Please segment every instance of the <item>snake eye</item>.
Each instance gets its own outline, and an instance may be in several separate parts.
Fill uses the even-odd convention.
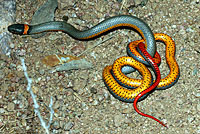
[[[24,31],[24,24],[14,24],[9,26],[8,27],[8,31],[14,34],[23,35]]]

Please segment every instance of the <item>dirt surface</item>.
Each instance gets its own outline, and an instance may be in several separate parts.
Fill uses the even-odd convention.
[[[198,0],[149,0],[146,6],[135,6],[139,3],[134,4],[134,0],[122,0],[122,2],[115,0],[98,0],[94,1],[84,0],[69,0],[71,1],[59,0],[59,7],[55,13],[55,20],[62,20],[62,16],[68,16],[68,22],[77,28],[83,30],[91,27],[109,17],[124,14],[136,16],[144,20],[151,28],[154,33],[165,33],[171,36],[174,40],[176,44],[176,59],[180,67],[180,80],[172,87],[162,91],[155,91],[147,98],[138,104],[141,111],[154,116],[162,120],[169,128],[167,129],[151,119],[143,117],[136,113],[132,105],[120,101],[116,99],[109,93],[102,80],[102,72],[105,66],[112,64],[115,59],[121,55],[126,55],[126,46],[130,40],[136,40],[141,38],[138,33],[130,30],[121,30],[115,31],[92,41],[78,41],[61,32],[51,32],[38,39],[34,39],[29,36],[21,36],[13,35],[13,41],[15,45],[12,49],[10,58],[1,54],[0,64],[0,133],[45,133],[44,129],[40,126],[40,121],[34,112],[33,103],[30,94],[26,91],[27,83],[21,65],[19,58],[23,57],[27,66],[29,75],[33,80],[32,87],[33,91],[37,96],[38,103],[40,104],[40,111],[46,122],[48,122],[49,116],[49,111],[48,107],[51,95],[55,101],[53,107],[55,112],[51,126],[49,130],[53,133],[64,133],[68,134],[89,133],[93,134],[102,133],[124,133],[128,134],[132,133],[143,134],[200,134],[200,95],[200,63],[199,65],[200,57],[200,4]],[[112,38],[84,54],[86,60],[94,64],[94,68],[86,70],[77,70],[49,73],[49,69],[40,61],[45,55],[60,54],[77,55],[96,44],[100,39],[104,39],[114,35]],[[29,24],[34,13],[43,2],[42,0],[34,1],[17,0],[17,23],[27,23]],[[163,77],[167,75],[169,71],[165,61],[165,48],[162,43],[158,43],[158,51],[162,57],[162,62],[160,69]]]

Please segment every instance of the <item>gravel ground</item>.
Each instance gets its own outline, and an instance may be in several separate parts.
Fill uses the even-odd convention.
[[[92,1],[86,0],[70,0],[72,1],[59,0],[59,7],[55,13],[55,20],[62,20],[63,15],[69,17],[69,23],[73,24],[76,28],[83,29],[89,28],[108,17],[123,14],[130,14],[138,17],[144,20],[152,29],[153,33],[165,33],[171,36],[175,40],[176,46],[176,58],[180,67],[181,75],[179,81],[172,87],[166,90],[160,91],[156,91],[143,101],[138,104],[141,110],[160,119],[168,125],[169,129],[163,127],[151,119],[140,116],[134,110],[132,104],[124,103],[112,97],[105,86],[102,79],[102,72],[104,67],[113,63],[117,56],[126,55],[126,46],[129,40],[136,40],[141,38],[138,34],[133,31],[127,30],[118,30],[117,34],[113,32],[92,41],[78,41],[60,32],[49,33],[38,39],[34,39],[28,36],[24,37],[13,35],[15,46],[12,48],[11,57],[1,55],[0,62],[0,133],[44,133],[44,129],[41,127],[39,119],[34,113],[33,102],[29,94],[26,90],[27,82],[24,76],[19,57],[24,57],[28,70],[29,75],[33,80],[32,88],[37,97],[42,115],[47,122],[49,118],[49,111],[48,106],[50,96],[53,96],[54,102],[53,107],[55,111],[54,118],[49,131],[55,133],[64,133],[68,134],[81,133],[114,133],[163,134],[200,134],[200,95],[200,63],[199,65],[200,57],[200,4],[198,0],[149,0],[146,6],[137,5],[142,1],[138,0],[129,0],[125,0],[121,2],[116,0],[96,0]],[[87,70],[77,70],[49,73],[47,67],[40,62],[43,56],[54,54],[62,54],[77,55],[86,49],[91,47],[101,39],[107,38],[113,35],[116,34],[113,38],[103,43],[99,46],[89,51],[84,55],[86,59],[94,64],[95,68]],[[32,15],[44,1],[33,1],[17,0],[17,23],[30,23]],[[166,64],[164,58],[165,46],[158,42],[158,51],[162,57],[162,63],[160,67],[163,76],[167,75],[169,69]]]

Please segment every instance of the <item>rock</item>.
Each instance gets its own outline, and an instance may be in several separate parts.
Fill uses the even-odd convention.
[[[43,4],[35,13],[33,16],[31,23],[31,25],[34,25],[50,21],[53,21],[54,19],[54,14],[55,10],[58,6],[57,0],[49,0]],[[40,38],[40,37],[45,35],[45,33],[40,33],[42,34],[32,35],[33,38]]]

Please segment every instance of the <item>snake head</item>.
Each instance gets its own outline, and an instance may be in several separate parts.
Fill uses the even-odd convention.
[[[24,28],[25,28],[24,24],[13,24],[9,26],[8,27],[8,31],[14,34],[23,35],[24,33]]]

